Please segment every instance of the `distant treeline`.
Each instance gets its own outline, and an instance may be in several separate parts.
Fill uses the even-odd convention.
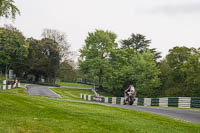
[[[93,33],[89,33],[84,45],[80,52],[78,68],[75,67],[73,60],[69,58],[72,54],[69,49],[69,44],[67,43],[65,34],[58,31],[57,30],[45,29],[42,34],[43,39],[39,40],[32,38],[27,38],[17,29],[11,26],[0,27],[0,74],[8,73],[8,69],[13,69],[17,76],[23,79],[37,82],[44,78],[46,82],[54,82],[58,76],[63,81],[75,82],[77,78],[81,78],[85,82],[94,82],[98,86],[100,91],[106,91],[117,96],[123,95],[123,91],[131,84],[135,86],[137,91],[137,95],[141,97],[152,97],[175,96],[181,96],[200,97],[200,48],[175,47],[169,50],[169,52],[167,56],[161,60],[161,53],[154,48],[150,50],[149,46],[152,41],[147,39],[144,35],[138,34],[132,34],[130,38],[123,40],[118,44],[116,41],[117,35],[109,31],[97,30]],[[0,17],[15,19],[16,15],[21,13],[15,5],[13,0],[10,1],[2,0],[0,2]]]
[[[73,61],[71,57],[72,52],[69,49],[70,45],[67,43],[65,34],[58,31],[57,30],[45,29],[42,34],[42,39],[38,40],[33,38],[27,38],[17,29],[15,27],[6,25],[5,27],[0,27],[0,71],[2,75],[8,74],[8,70],[12,69],[19,79],[37,82],[41,81],[41,79],[45,79],[46,82],[55,82],[56,78],[60,78],[66,81],[76,81],[76,72]]]
[[[123,91],[131,84],[135,86],[138,96],[143,97],[185,96],[196,97],[200,97],[200,49],[181,47],[175,47],[169,50],[168,54],[165,58],[161,59],[161,53],[154,48],[153,49],[149,48],[151,40],[146,39],[145,35],[137,34],[132,34],[128,39],[122,40],[118,44],[116,41],[117,35],[114,33],[109,31],[97,30],[93,33],[89,33],[85,41],[85,45],[80,50],[80,56],[78,61],[78,67],[74,64],[73,55],[69,48],[70,46],[67,42],[65,34],[56,30],[49,29],[45,29],[42,34],[42,39],[38,40],[33,38],[27,38],[17,29],[12,26],[0,27],[0,72],[3,74],[7,74],[9,69],[13,69],[19,79],[30,81],[39,82],[43,79],[47,82],[55,82],[58,77],[61,81],[76,82],[77,77],[85,82],[92,82],[96,84],[100,91],[104,91],[119,96],[123,95]]]

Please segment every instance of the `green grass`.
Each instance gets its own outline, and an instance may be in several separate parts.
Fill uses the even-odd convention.
[[[0,91],[0,133],[200,133],[200,125],[176,120],[158,115],[141,112],[125,109],[118,108],[99,105],[94,104],[76,103],[71,102],[54,100],[43,97],[27,95],[25,89],[19,88],[10,90]],[[78,92],[73,92],[74,95],[79,95]]]
[[[97,92],[100,96],[109,97],[116,97],[116,96],[110,93],[109,93],[102,91],[99,92],[98,90]]]
[[[0,86],[4,85],[2,84],[4,83],[0,83]]]
[[[83,84],[75,83],[61,82],[60,81],[60,86],[64,86],[77,87],[89,88],[93,88],[93,86],[91,85]]]
[[[19,83],[24,86],[29,84],[27,83]]]
[[[5,78],[7,77],[0,77],[0,81],[1,79],[2,81],[7,79]]]
[[[89,88],[93,88],[93,86],[91,85],[82,84],[76,83],[72,83],[62,82],[61,81],[60,86],[64,86],[77,87]],[[108,97],[112,97],[113,96],[114,98],[114,95],[106,93],[107,92],[96,92],[98,93],[102,96]],[[87,94],[89,93],[84,93],[84,92],[83,90],[82,94]],[[60,94],[59,91],[58,93]],[[88,92],[87,90],[86,92]],[[90,92],[89,94],[91,94]],[[94,95],[93,93],[92,95]]]
[[[94,95],[91,90],[77,89],[63,88],[51,88],[51,90],[52,90],[58,94],[59,94],[63,97],[62,98],[66,99],[81,100],[83,99],[80,98],[80,94],[83,94]]]

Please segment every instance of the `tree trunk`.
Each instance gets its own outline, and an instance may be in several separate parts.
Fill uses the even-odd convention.
[[[101,68],[100,67],[99,80],[99,91],[103,89],[102,82],[102,74],[103,72]]]

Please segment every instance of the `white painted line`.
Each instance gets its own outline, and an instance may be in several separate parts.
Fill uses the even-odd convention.
[[[54,88],[52,87],[48,87],[49,90],[56,95],[61,98],[61,96],[50,89],[50,88]]]

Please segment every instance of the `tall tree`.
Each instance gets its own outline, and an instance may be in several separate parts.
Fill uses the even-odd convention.
[[[161,61],[161,65],[160,68],[162,73],[161,73],[160,77],[161,77],[163,92],[164,96],[198,96],[199,94],[200,80],[200,63],[199,61],[200,57],[199,50],[194,48],[180,47],[175,47],[171,49],[170,48],[169,53],[163,61]]]
[[[43,65],[45,58],[44,54],[42,52],[42,46],[40,42],[40,40],[37,40],[33,38],[29,38],[27,39],[29,43],[28,56],[28,60],[26,62],[26,66],[24,78],[27,79],[27,76],[30,75],[34,75],[35,77],[35,81],[38,82],[40,77],[45,74],[46,67]]]
[[[3,71],[7,74],[9,69],[13,69],[18,73],[20,69],[17,68],[23,67],[24,61],[26,58],[28,54],[28,49],[29,45],[22,33],[20,32],[16,29],[12,27],[2,28],[1,26],[0,31],[0,55],[1,53],[0,60],[0,65],[4,67]]]
[[[132,48],[138,51],[138,52],[142,52],[146,50],[149,46],[149,45],[151,42],[151,40],[147,40],[145,36],[140,34],[133,34],[135,33],[131,34],[131,37],[125,40],[123,40],[121,41],[122,45],[122,48]]]
[[[59,77],[62,81],[69,82],[76,82],[77,72],[77,71],[73,65],[72,64],[74,63],[69,63],[69,61],[64,61],[60,63],[59,76]]]
[[[55,41],[48,38],[43,38],[42,40],[38,40],[31,38],[28,39],[30,45],[29,50],[27,65],[27,75],[30,74],[34,75],[36,79],[34,80],[39,81],[40,76],[44,76],[44,77],[46,80],[46,82],[55,82],[56,78],[58,75],[60,62],[60,58],[58,45]]]
[[[137,90],[137,95],[141,97],[150,97],[155,96],[154,93],[154,89],[160,85],[160,81],[158,77],[160,71],[157,67],[156,64],[153,59],[153,54],[149,51],[145,51],[147,52],[140,53],[133,49],[119,49],[117,50],[113,50],[110,57],[109,61],[111,66],[110,65],[110,69],[106,74],[106,81],[108,81],[104,84],[108,86],[108,88],[112,89],[111,92],[118,96],[122,95],[125,88],[129,88],[127,87],[131,84],[134,84]]]
[[[67,41],[66,34],[54,29],[44,29],[42,35],[43,38],[48,38],[53,40],[58,44],[59,52],[61,53],[59,53],[63,61],[69,60],[71,59],[70,55],[71,57],[72,53],[70,50],[70,46],[68,42]]]
[[[10,18],[15,19],[16,15],[19,14],[20,14],[20,12],[18,8],[14,5],[14,0],[0,0],[0,18],[3,17],[7,18],[12,17]]]
[[[108,64],[108,60],[106,59],[109,55],[112,49],[118,48],[117,47],[117,43],[115,42],[116,38],[116,34],[112,33],[112,32],[100,30],[96,30],[96,31],[92,33],[88,33],[88,36],[85,41],[85,45],[83,47],[80,51],[81,55],[80,56],[79,62],[79,66],[82,72],[89,77],[98,80],[98,84],[100,89],[104,88],[102,87],[104,77],[103,76],[105,72],[106,68]]]
[[[155,61],[160,58],[161,58],[161,52],[159,52],[154,48],[150,49],[149,46],[151,45],[149,45],[151,42],[152,41],[145,38],[147,37],[141,34],[133,34],[135,33],[131,34],[131,37],[127,39],[121,41],[122,46],[120,47],[127,49],[125,48],[134,49],[137,51],[141,53],[149,49],[154,55],[154,59]]]
[[[44,56],[43,64],[44,66],[45,72],[44,70],[45,74],[45,75],[47,82],[55,82],[57,76],[58,76],[60,61],[59,48],[57,42],[54,41],[54,40],[47,38],[45,38],[41,40],[42,52]]]

